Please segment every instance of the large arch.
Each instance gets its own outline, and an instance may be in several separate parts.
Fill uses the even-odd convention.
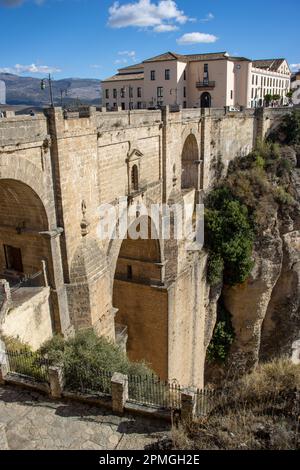
[[[166,290],[162,288],[162,269],[160,245],[159,240],[151,237],[151,219],[147,216],[140,216],[136,222],[147,224],[149,237],[133,239],[129,229],[121,245],[117,261],[113,285],[113,305],[116,310],[115,318],[116,340],[125,348],[129,358],[134,361],[144,361],[150,365],[157,374],[163,378],[167,378],[168,372],[168,298]]]
[[[193,188],[198,189],[198,173],[199,153],[198,144],[195,135],[191,133],[185,140],[182,152],[182,164],[181,187],[182,189],[186,189]]]
[[[49,226],[48,219],[44,205],[36,192],[23,182],[11,179],[0,179],[0,273],[4,274],[6,271],[19,272],[19,276],[26,275],[31,275],[41,270],[41,261],[45,260],[50,271],[52,266],[51,252],[48,240],[39,234],[48,230]]]

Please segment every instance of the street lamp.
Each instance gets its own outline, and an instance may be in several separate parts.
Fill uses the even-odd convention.
[[[46,87],[46,83],[44,82],[48,81],[49,86],[50,98],[50,104],[52,108],[54,107],[53,98],[52,85],[52,81],[50,73],[49,73],[48,77],[42,79],[40,84],[41,90],[45,90]]]
[[[63,94],[66,98],[68,94],[68,90],[66,89],[60,89],[60,93],[61,107],[63,107]]]

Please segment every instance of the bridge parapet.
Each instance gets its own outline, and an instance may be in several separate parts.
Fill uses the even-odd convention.
[[[33,116],[22,115],[5,117],[0,119],[0,146],[14,145],[29,142],[43,141],[47,135],[47,120],[44,114],[37,114]]]

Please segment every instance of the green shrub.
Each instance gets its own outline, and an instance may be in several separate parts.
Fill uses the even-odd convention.
[[[209,362],[217,361],[221,363],[225,361],[229,352],[232,343],[234,339],[235,335],[231,320],[231,315],[226,309],[221,299],[218,304],[217,319],[212,338],[210,343],[207,349],[207,358]]]
[[[210,285],[214,286],[218,284],[222,281],[224,267],[224,263],[222,258],[220,254],[211,252],[209,255],[208,262],[208,268],[207,266],[208,271],[207,273],[208,281]]]
[[[205,240],[206,246],[210,249],[212,262],[209,265],[208,274],[211,280],[216,280],[216,273],[220,273],[222,262],[224,266],[224,281],[229,284],[235,284],[244,282],[249,275],[253,264],[251,259],[253,243],[253,232],[248,219],[248,212],[247,207],[235,199],[229,188],[223,186],[211,192],[207,200],[207,208],[205,211]]]
[[[269,135],[269,140],[275,142],[279,140],[283,140],[285,144],[290,145],[300,144],[300,114],[299,110],[293,110],[293,112],[284,116],[282,123]]]
[[[295,201],[294,199],[283,187],[279,186],[273,189],[275,199],[279,204],[284,205],[290,206],[294,205]]]
[[[151,370],[145,363],[139,362],[130,362],[125,353],[115,344],[103,337],[98,337],[93,330],[90,329],[77,332],[75,337],[64,340],[61,336],[55,336],[43,344],[38,352],[46,355],[52,363],[61,363],[64,369],[67,387],[78,389],[88,388],[92,390],[103,386],[103,379],[100,372],[104,370],[107,374],[117,372],[142,376],[154,374]]]

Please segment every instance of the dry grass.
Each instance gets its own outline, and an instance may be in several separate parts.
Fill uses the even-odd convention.
[[[214,408],[208,416],[192,423],[185,423],[172,431],[173,445],[175,449],[284,449],[300,449],[300,365],[293,364],[286,358],[281,358],[258,366],[254,371],[238,380],[227,385],[216,398]]]

